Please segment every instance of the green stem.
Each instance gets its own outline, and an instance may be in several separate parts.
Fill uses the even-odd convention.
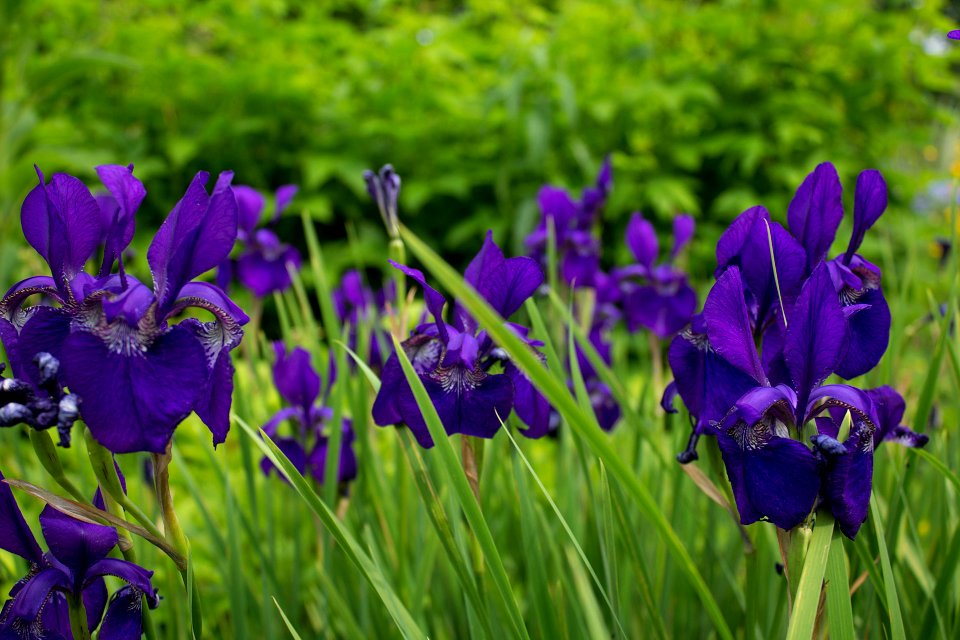
[[[406,332],[406,286],[405,275],[399,270],[394,270],[394,279],[396,294],[396,308],[397,316],[400,320],[401,331]],[[390,240],[388,247],[388,257],[399,264],[406,264],[406,252],[404,242],[398,237]],[[405,335],[398,336],[401,340],[405,339]]]
[[[91,635],[88,626],[86,613],[82,598],[72,595],[67,596],[68,604],[68,610],[71,629],[74,640],[91,640]]]
[[[57,451],[49,431],[43,430],[28,429],[30,440],[36,454],[41,463],[57,484],[79,502],[87,504],[88,500],[70,479],[66,476]]]

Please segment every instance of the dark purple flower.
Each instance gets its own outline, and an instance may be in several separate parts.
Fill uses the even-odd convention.
[[[323,483],[325,463],[329,438],[323,429],[333,416],[333,411],[324,405],[336,377],[336,372],[332,360],[326,390],[322,390],[321,378],[312,365],[310,354],[298,346],[288,354],[282,342],[274,342],[276,360],[273,367],[274,385],[287,405],[276,413],[263,428],[264,432],[273,439],[301,474],[310,473],[318,483]],[[353,448],[354,435],[349,420],[343,419],[338,482],[342,484],[353,480],[357,474],[357,463]],[[293,427],[293,435],[279,436],[280,426],[286,422]],[[265,458],[261,462],[262,471],[268,475],[274,468],[269,459]]]
[[[290,269],[300,271],[302,261],[299,251],[294,247],[281,241],[273,228],[299,188],[294,185],[286,185],[278,188],[275,197],[274,215],[264,227],[258,228],[265,206],[265,200],[259,192],[251,187],[240,185],[233,188],[238,203],[238,225],[237,240],[241,247],[240,254],[234,259],[225,260],[219,267],[217,283],[225,289],[234,276],[256,296],[262,298],[272,293],[286,291],[291,285]]]
[[[593,233],[593,228],[612,187],[612,167],[608,156],[601,167],[594,186],[584,189],[580,201],[574,201],[566,190],[552,186],[543,186],[538,195],[538,204],[541,211],[541,219],[537,226],[527,237],[525,241],[530,256],[545,269],[547,259],[548,229],[551,222],[554,230],[558,264],[561,276],[568,285],[579,287],[593,287],[599,267],[600,243]]]
[[[152,572],[125,560],[107,557],[118,542],[117,531],[111,527],[80,521],[46,506],[40,516],[41,529],[49,550],[44,553],[24,519],[10,489],[0,473],[0,548],[20,556],[30,564],[30,573],[13,587],[0,615],[0,637],[25,638],[71,638],[67,598],[77,598],[83,601],[90,632],[100,627],[98,638],[106,640],[127,640],[142,635],[142,605],[145,595],[149,608],[155,608],[160,602],[151,580]],[[108,575],[127,583],[109,602],[105,579]]]
[[[395,282],[391,279],[377,294],[364,284],[362,274],[356,270],[348,270],[342,276],[340,285],[332,293],[334,304],[338,319],[349,328],[348,345],[355,353],[358,347],[360,323],[370,323],[371,330],[369,351],[366,355],[367,361],[375,371],[380,369],[383,363],[383,353],[388,350],[389,337],[376,321],[395,297]]]
[[[662,340],[675,334],[688,324],[697,307],[697,294],[688,283],[685,273],[672,264],[682,249],[692,238],[695,224],[693,218],[687,215],[676,216],[673,223],[674,239],[669,258],[661,264],[657,264],[659,253],[658,240],[653,225],[638,213],[634,213],[626,229],[626,243],[638,262],[633,266],[618,270],[615,274],[622,292],[624,316],[629,330],[633,333],[645,327]]]
[[[949,39],[960,40],[960,30],[953,30],[949,32],[948,33],[948,37]]]
[[[448,434],[458,433],[491,439],[514,407],[518,407],[518,415],[530,428],[523,433],[537,438],[547,432],[548,415],[536,391],[516,368],[507,360],[504,373],[490,373],[492,365],[507,358],[459,303],[454,306],[452,324],[447,324],[442,317],[446,301],[442,295],[427,284],[421,271],[392,263],[423,288],[427,309],[435,322],[419,326],[401,345],[425,387]],[[542,285],[543,275],[533,260],[525,257],[506,258],[488,233],[483,246],[465,271],[465,280],[481,294],[502,317],[509,318]],[[434,445],[395,352],[388,359],[381,375],[381,387],[373,407],[374,422],[381,426],[403,423],[410,427],[419,444],[427,449]],[[526,328],[508,324],[519,334],[526,339]],[[528,340],[532,348],[539,344]]]
[[[119,258],[127,236],[128,214],[113,217],[124,231],[102,226],[99,207],[94,218],[88,212],[92,197],[80,181],[64,174],[55,174],[48,184],[43,180],[25,199],[21,215],[26,238],[49,264],[54,277],[36,276],[14,285],[0,301],[0,333],[15,375],[40,387],[39,373],[29,365],[38,353],[47,352],[59,361],[58,382],[80,397],[80,414],[97,440],[112,452],[164,451],[177,425],[194,410],[211,430],[215,444],[223,442],[228,431],[233,379],[230,351],[239,343],[247,317],[218,286],[192,280],[220,263],[229,252],[236,235],[237,203],[230,185],[232,173],[221,173],[211,197],[205,188],[209,175],[200,171],[156,234],[146,256],[154,280],[152,288],[123,273],[94,278],[81,269],[99,244],[106,244]],[[125,194],[138,193],[143,187],[128,169],[98,168],[116,202],[133,202]],[[205,310],[214,317],[208,323],[191,317],[174,325],[173,320],[189,307]],[[24,307],[27,297],[38,293],[51,303]]]

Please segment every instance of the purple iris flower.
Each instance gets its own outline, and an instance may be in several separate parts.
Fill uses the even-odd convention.
[[[960,30],[953,30],[949,32],[948,33],[948,37],[949,39],[960,40]]]
[[[386,229],[390,238],[394,239],[399,237],[399,223],[397,206],[401,184],[401,178],[390,164],[385,164],[378,173],[371,170],[365,170],[363,175],[369,195],[376,202]]]
[[[594,185],[583,190],[580,201],[575,201],[565,189],[549,185],[542,187],[538,195],[538,202],[541,212],[541,219],[537,226],[527,237],[525,241],[530,256],[543,267],[547,268],[548,238],[548,223],[552,220],[557,250],[558,267],[565,282],[578,287],[594,286],[597,273],[600,267],[600,242],[593,232],[598,213],[604,205],[612,187],[612,168],[609,155],[602,165]]]
[[[266,225],[258,228],[265,205],[265,199],[258,191],[248,186],[239,185],[233,188],[238,208],[238,225],[237,240],[242,248],[238,258],[222,261],[217,276],[217,282],[225,291],[234,274],[244,287],[260,298],[288,289],[292,283],[288,264],[296,271],[300,270],[302,261],[299,251],[294,247],[280,241],[273,228],[298,191],[298,187],[294,185],[281,186],[276,192],[274,214]]]
[[[277,412],[263,428],[265,433],[271,438],[290,460],[301,474],[310,473],[318,483],[323,483],[329,438],[324,432],[324,426],[333,416],[333,411],[321,403],[321,380],[311,363],[309,353],[298,346],[288,354],[283,343],[278,341],[274,343],[276,359],[273,369],[274,383],[281,396],[288,405]],[[353,449],[354,433],[348,420],[343,420],[341,444],[337,478],[340,485],[357,478],[357,462]],[[278,436],[279,428],[284,422],[293,425],[294,432],[292,436]],[[335,369],[331,366],[330,377],[322,398],[325,403],[336,376]],[[268,476],[275,466],[265,457],[261,462],[262,471]]]
[[[638,264],[618,270],[616,274],[623,292],[623,310],[628,329],[633,333],[645,327],[660,339],[671,337],[687,325],[697,308],[697,295],[693,288],[688,284],[686,274],[673,264],[680,252],[693,236],[695,225],[693,218],[688,215],[677,216],[673,222],[673,247],[667,260],[657,265],[659,246],[655,230],[652,224],[639,213],[634,213],[627,227],[625,239]]]
[[[678,392],[697,419],[709,418],[702,431],[716,436],[744,525],[764,518],[787,530],[800,524],[818,505],[831,510],[844,534],[853,539],[867,514],[872,483],[874,445],[886,439],[921,445],[926,440],[899,424],[903,412],[895,392],[886,387],[869,393],[845,384],[824,385],[824,381],[840,367],[852,342],[850,322],[836,291],[828,266],[820,263],[805,283],[788,313],[780,350],[791,383],[774,384],[769,378],[756,345],[741,272],[735,265],[727,269],[717,280],[696,323],[703,332],[694,340],[679,335],[671,349],[671,365],[677,378],[673,392]],[[848,436],[838,442],[841,422],[848,411],[853,421]],[[812,420],[816,427],[810,437],[812,449],[801,440],[805,425]]]
[[[733,265],[739,267],[743,278],[754,335],[771,344],[764,347],[765,357],[772,367],[780,357],[775,345],[783,341],[777,318],[794,303],[804,282],[818,265],[825,262],[851,327],[851,346],[835,372],[843,378],[851,379],[870,371],[879,361],[888,345],[891,320],[889,308],[882,292],[880,269],[857,254],[866,233],[887,207],[887,186],[879,170],[865,170],[858,177],[854,200],[853,230],[846,252],[828,261],[828,254],[843,216],[842,187],[835,168],[829,163],[823,163],[804,179],[788,208],[789,231],[777,222],[771,221],[769,213],[761,206],[751,208],[741,214],[722,235],[717,246],[717,277]],[[783,382],[786,371],[782,366],[770,373],[773,379]],[[771,261],[771,240],[776,263],[776,274]]]
[[[240,342],[247,317],[219,287],[192,279],[218,265],[228,254],[236,237],[237,203],[230,185],[232,173],[221,173],[211,196],[205,188],[209,175],[200,171],[155,235],[146,256],[153,278],[152,289],[124,272],[110,273],[132,235],[133,217],[146,192],[129,167],[103,165],[96,170],[116,203],[113,212],[108,216],[80,180],[65,174],[54,174],[48,183],[38,171],[40,181],[23,202],[21,217],[25,238],[49,264],[52,276],[34,276],[14,285],[0,301],[0,334],[16,377],[42,388],[41,372],[32,363],[38,353],[49,353],[59,362],[58,381],[80,398],[80,414],[98,442],[115,453],[140,451],[163,452],[178,425],[194,410],[212,431],[214,443],[224,442],[228,429],[234,374],[229,352]],[[101,244],[106,250],[100,277],[93,277],[82,270]],[[173,320],[191,306],[211,313],[212,322],[189,318],[174,324]],[[24,307],[28,296],[42,294],[45,303]]]
[[[418,270],[394,263],[393,265],[419,284],[423,291],[427,308],[435,322],[421,325],[401,344],[436,408],[447,432],[492,439],[513,408],[528,427],[523,433],[529,437],[541,437],[549,432],[549,405],[523,374],[493,342],[459,303],[454,305],[453,324],[446,323],[442,317],[446,301],[442,295],[426,283],[424,275]],[[464,277],[504,319],[512,316],[543,282],[543,275],[535,261],[526,257],[506,258],[489,231],[482,248],[467,267]],[[382,427],[402,423],[410,427],[419,444],[426,449],[434,445],[395,352],[387,360],[381,376],[381,387],[373,407],[374,422]],[[509,323],[509,327],[534,348],[542,345],[527,338],[528,328]],[[504,373],[489,373],[496,362],[504,362]]]
[[[45,554],[26,522],[9,486],[0,473],[0,548],[23,558],[30,564],[30,572],[12,588],[0,615],[0,639],[19,640],[39,638],[52,640],[71,637],[67,598],[82,599],[90,632],[99,628],[98,638],[105,640],[125,640],[141,637],[143,595],[152,609],[160,603],[151,581],[152,572],[125,560],[107,557],[119,541],[115,528],[77,520],[46,505],[38,519],[48,550]],[[104,579],[108,575],[127,583],[110,597]]]

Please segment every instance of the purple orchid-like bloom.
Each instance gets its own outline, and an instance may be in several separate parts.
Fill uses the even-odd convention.
[[[324,426],[333,416],[333,411],[317,401],[321,400],[325,403],[336,376],[335,369],[331,366],[328,383],[325,391],[321,392],[321,378],[312,365],[310,354],[298,346],[288,354],[282,342],[274,342],[276,359],[273,369],[274,383],[282,398],[288,405],[277,412],[262,429],[276,443],[301,474],[310,473],[318,483],[323,483],[329,438],[324,432]],[[348,420],[343,420],[341,446],[337,475],[338,483],[343,485],[357,477],[357,461],[353,449],[354,433]],[[295,432],[290,436],[278,436],[280,426],[285,423],[292,425]],[[267,475],[275,468],[268,458],[261,460],[262,471]]]
[[[594,186],[584,189],[580,201],[575,201],[565,189],[549,185],[542,187],[538,195],[538,204],[541,211],[541,220],[525,241],[530,256],[543,267],[547,268],[548,228],[552,221],[557,249],[558,268],[565,282],[576,287],[593,287],[600,267],[600,241],[595,236],[593,230],[599,212],[605,203],[612,186],[611,158],[607,157],[601,167]]]
[[[654,226],[639,213],[634,213],[626,229],[626,243],[637,261],[635,265],[618,270],[616,274],[623,292],[623,310],[628,329],[633,333],[645,327],[662,340],[675,334],[687,325],[697,308],[697,295],[693,288],[688,284],[686,274],[672,264],[693,235],[695,226],[693,218],[688,215],[677,216],[673,222],[673,247],[667,260],[657,265],[659,246]]]
[[[294,247],[281,241],[273,228],[298,191],[298,187],[294,185],[281,186],[276,192],[274,213],[270,221],[263,227],[259,227],[265,205],[265,198],[252,187],[240,185],[233,188],[238,208],[238,227],[237,240],[242,248],[238,258],[226,260],[218,267],[217,284],[225,290],[234,276],[246,288],[259,298],[287,290],[291,285],[290,268],[299,272],[302,262],[299,251]]]
[[[12,640],[72,638],[68,609],[68,598],[82,601],[86,614],[89,632],[99,629],[98,638],[105,640],[127,640],[141,637],[144,595],[150,609],[159,605],[159,599],[151,581],[153,572],[125,560],[108,557],[109,552],[119,543],[115,528],[77,520],[46,505],[39,518],[41,530],[49,551],[44,552],[28,526],[10,488],[0,475],[0,548],[19,556],[30,564],[30,572],[12,588],[0,615],[0,638]],[[110,597],[104,579],[108,575],[127,583]]]
[[[891,320],[889,308],[882,292],[880,269],[857,254],[866,233],[887,207],[887,187],[882,175],[876,170],[862,171],[857,180],[854,202],[853,230],[846,252],[830,260],[828,254],[843,216],[842,187],[835,168],[829,163],[823,163],[805,178],[787,209],[788,230],[772,219],[763,206],[752,207],[740,215],[721,236],[717,246],[717,276],[736,265],[742,274],[754,335],[769,343],[764,348],[766,363],[778,369],[770,375],[778,382],[786,382],[782,359],[775,346],[783,341],[776,318],[794,304],[804,282],[819,264],[826,262],[837,294],[851,326],[850,347],[835,373],[850,380],[869,371],[879,362],[888,345]],[[771,258],[771,244],[775,260],[775,270]]]
[[[840,367],[851,344],[852,329],[826,264],[819,264],[805,283],[785,319],[779,348],[790,383],[773,384],[756,345],[750,312],[745,296],[747,286],[738,267],[730,266],[717,280],[697,321],[698,337],[678,336],[671,348],[671,365],[677,378],[671,392],[679,393],[696,419],[708,421],[699,425],[701,432],[716,435],[744,525],[764,518],[787,530],[798,525],[818,506],[831,510],[842,533],[853,539],[867,515],[872,483],[874,446],[886,439],[921,445],[925,439],[899,424],[903,410],[894,391],[885,387],[869,393],[845,384],[824,385],[824,381]],[[812,421],[817,425],[809,447],[800,439],[806,424]],[[849,434],[839,441],[843,416],[849,412],[851,419]]]
[[[147,192],[128,166],[100,166],[96,170],[113,198],[96,201],[81,180],[65,174],[54,174],[48,183],[39,172],[40,182],[24,200],[20,216],[25,237],[50,266],[52,276],[34,276],[14,285],[0,301],[0,334],[16,377],[43,390],[42,372],[32,363],[39,353],[50,353],[59,363],[58,382],[79,398],[80,414],[97,441],[115,453],[141,451],[164,452],[178,424],[194,410],[213,433],[214,444],[223,442],[228,431],[234,372],[229,352],[240,342],[247,317],[219,287],[192,279],[217,266],[228,254],[236,237],[237,203],[230,185],[232,173],[221,173],[211,196],[205,188],[209,175],[200,171],[153,238],[146,257],[154,280],[152,289],[124,272],[110,273],[133,234],[134,215]],[[83,266],[102,244],[105,257],[98,278],[85,273]],[[189,318],[174,324],[174,319],[191,306],[211,313],[212,322]],[[25,307],[28,296],[43,295],[41,304]]]
[[[454,305],[453,324],[447,324],[442,317],[446,301],[442,295],[426,283],[424,275],[418,270],[394,263],[393,265],[419,284],[424,293],[427,309],[435,321],[420,326],[401,344],[435,406],[447,433],[492,438],[513,409],[528,428],[523,433],[529,437],[541,437],[549,432],[550,406],[524,375],[493,342],[459,303]],[[506,258],[489,231],[482,247],[466,269],[465,280],[477,290],[504,319],[513,315],[543,282],[543,275],[536,263],[528,257]],[[407,424],[422,447],[429,448],[434,444],[395,352],[387,359],[381,378],[381,387],[373,407],[374,422],[381,426]],[[508,323],[509,327],[534,348],[542,345],[527,338],[528,328]],[[498,362],[504,362],[504,373],[490,373],[490,369]]]
[[[364,283],[361,273],[356,270],[348,270],[342,276],[340,285],[333,292],[333,299],[338,319],[349,328],[348,345],[355,353],[358,347],[359,328],[362,323],[371,323],[371,330],[369,350],[366,361],[375,370],[379,370],[383,363],[383,353],[388,350],[389,337],[376,322],[378,318],[395,298],[395,283],[392,279],[376,294]]]

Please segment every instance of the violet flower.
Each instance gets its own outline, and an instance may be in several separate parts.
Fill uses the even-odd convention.
[[[532,384],[493,342],[461,305],[454,305],[453,324],[446,323],[442,317],[446,301],[442,295],[426,283],[424,276],[419,270],[391,263],[421,286],[433,323],[420,325],[401,345],[435,406],[447,433],[492,438],[513,409],[529,428],[522,433],[530,437],[540,437],[549,431],[549,406]],[[505,258],[489,231],[482,247],[465,271],[465,278],[504,319],[513,315],[544,281],[541,271],[532,259],[524,257]],[[381,387],[373,406],[374,422],[381,426],[407,424],[422,447],[429,448],[434,444],[395,352],[387,359],[381,378]],[[527,338],[528,330],[521,325],[507,324],[534,349],[541,344]],[[496,362],[504,362],[504,373],[489,373]]]
[[[565,189],[549,185],[542,187],[538,195],[538,202],[541,212],[541,219],[536,228],[527,236],[525,243],[531,257],[546,270],[548,249],[548,225],[552,220],[557,250],[558,268],[563,279],[567,284],[579,287],[595,286],[595,278],[600,266],[600,242],[592,232],[598,213],[605,203],[612,186],[612,169],[609,156],[604,161],[598,174],[595,185],[584,189],[580,201],[575,201]]]
[[[145,596],[150,609],[159,605],[159,599],[151,581],[152,572],[125,560],[108,557],[119,541],[115,528],[77,520],[47,505],[40,515],[40,525],[48,550],[45,554],[27,524],[10,488],[0,475],[0,548],[26,559],[30,566],[29,573],[13,587],[0,615],[0,638],[14,640],[33,638],[55,639],[72,637],[68,609],[68,597],[82,600],[90,633],[99,628],[98,638],[102,640],[127,640],[142,636],[142,604]],[[126,584],[109,598],[105,576],[117,577]]]
[[[277,412],[262,429],[276,443],[301,474],[310,473],[318,483],[323,484],[329,438],[324,432],[324,426],[333,416],[333,411],[317,401],[321,399],[321,378],[311,364],[310,354],[299,346],[288,354],[282,342],[274,342],[276,358],[273,368],[274,383],[281,396],[288,405]],[[349,421],[345,419],[342,425],[341,445],[337,478],[340,485],[357,478],[357,462],[353,449],[354,434]],[[292,424],[294,432],[292,436],[277,436],[282,423]],[[326,390],[322,395],[325,403],[336,376],[332,365]],[[274,468],[272,462],[265,457],[261,462],[261,468],[267,476]]]
[[[80,397],[80,414],[97,441],[115,453],[139,451],[164,452],[178,424],[194,410],[212,432],[215,444],[225,441],[234,379],[230,351],[240,342],[247,317],[219,287],[192,279],[216,266],[228,255],[236,235],[237,203],[230,185],[232,173],[221,173],[211,196],[206,193],[207,173],[199,172],[156,234],[146,256],[153,278],[152,289],[123,271],[112,275],[112,264],[132,237],[133,217],[146,192],[127,166],[100,166],[96,170],[115,201],[115,210],[108,216],[79,179],[56,173],[48,183],[38,169],[40,181],[23,202],[21,217],[25,237],[50,266],[52,276],[34,276],[14,285],[0,301],[0,334],[16,377],[42,388],[39,370],[31,364],[38,353],[49,353],[59,361],[58,382]],[[84,265],[101,244],[107,248],[100,278],[84,273]],[[173,320],[190,306],[208,311],[214,318],[207,323],[190,317],[175,324]],[[56,306],[39,304],[24,308],[25,299],[37,293]]]
[[[220,265],[217,276],[217,282],[225,291],[234,274],[242,285],[259,298],[287,290],[291,285],[290,266],[296,271],[300,270],[302,261],[299,251],[291,245],[281,242],[273,228],[297,192],[299,187],[292,185],[282,186],[276,190],[274,214],[267,224],[258,228],[265,205],[264,197],[252,187],[239,185],[233,188],[238,204],[238,227],[237,240],[242,248],[238,258],[226,260]]]
[[[348,347],[356,353],[358,346],[358,334],[360,323],[371,322],[371,330],[369,350],[366,362],[377,372],[383,364],[384,345],[389,344],[389,337],[376,322],[380,314],[384,313],[387,305],[395,299],[395,281],[391,280],[377,294],[364,284],[361,273],[356,270],[348,270],[343,274],[340,284],[332,293],[335,308],[339,321],[348,327]]]
[[[673,246],[668,258],[657,265],[659,250],[658,240],[653,225],[639,213],[634,213],[627,227],[625,237],[626,243],[637,261],[635,265],[617,270],[616,275],[623,293],[623,312],[629,331],[636,332],[645,327],[660,339],[671,337],[687,325],[697,308],[697,295],[693,288],[688,284],[686,274],[673,264],[682,249],[692,239],[695,223],[690,215],[678,215],[673,222]]]
[[[401,179],[390,164],[386,164],[376,173],[371,170],[365,170],[363,174],[369,195],[376,202],[389,237],[393,239],[399,238],[399,222],[397,210],[397,205],[401,184]]]

